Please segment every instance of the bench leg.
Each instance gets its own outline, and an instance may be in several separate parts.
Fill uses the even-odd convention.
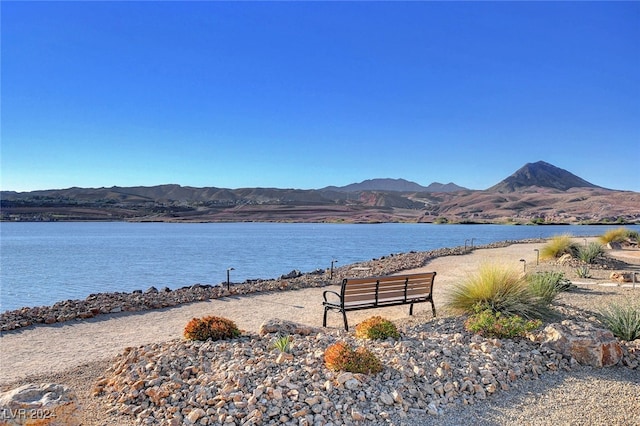
[[[413,308],[414,304],[413,303],[411,304],[410,305],[409,315],[413,315]]]
[[[346,312],[343,311],[343,319],[344,323],[345,331],[348,331],[348,324],[347,319]]]
[[[433,317],[436,317],[436,311],[435,306],[433,300],[431,300],[432,309]]]
[[[326,327],[327,318],[327,314],[328,310],[325,306],[323,318],[323,327]]]

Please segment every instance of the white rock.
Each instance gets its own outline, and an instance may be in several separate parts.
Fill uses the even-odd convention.
[[[389,394],[384,392],[380,394],[380,400],[383,404],[388,405],[393,405],[394,401],[393,397]]]

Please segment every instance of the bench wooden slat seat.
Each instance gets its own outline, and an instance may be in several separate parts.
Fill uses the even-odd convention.
[[[329,290],[323,292],[323,304],[324,308],[323,327],[326,327],[327,314],[330,310],[342,313],[345,330],[349,331],[346,312],[350,311],[409,304],[410,306],[409,314],[413,316],[413,304],[418,303],[430,302],[434,318],[436,313],[432,295],[433,285],[436,272],[409,274],[377,277],[357,278],[346,278],[342,281],[340,293]]]

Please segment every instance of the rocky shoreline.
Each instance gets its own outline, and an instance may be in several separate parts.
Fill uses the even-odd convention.
[[[91,294],[85,300],[69,300],[56,303],[52,306],[34,307],[26,307],[16,310],[3,312],[0,316],[0,332],[8,331],[39,324],[48,324],[87,319],[102,315],[123,312],[138,312],[171,307],[183,304],[236,295],[242,295],[272,291],[293,290],[312,287],[321,287],[337,282],[353,273],[352,268],[366,268],[368,275],[385,275],[404,270],[421,267],[431,260],[443,256],[462,255],[468,253],[472,248],[455,247],[438,249],[429,251],[394,254],[364,262],[338,267],[333,271],[333,280],[329,279],[328,271],[320,270],[304,274],[296,270],[277,279],[249,280],[241,284],[233,284],[228,291],[225,286],[217,286],[197,284],[173,290],[166,287],[159,290],[154,287],[141,291]],[[541,242],[538,238],[518,241],[511,240],[473,247],[473,249],[482,249],[504,247],[517,243]]]

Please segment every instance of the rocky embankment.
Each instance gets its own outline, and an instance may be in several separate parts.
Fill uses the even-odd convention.
[[[27,307],[2,313],[0,317],[0,331],[8,331],[36,324],[47,324],[92,318],[98,315],[123,312],[134,312],[165,308],[187,303],[219,298],[231,295],[238,295],[269,291],[290,290],[313,287],[321,287],[329,284],[329,271],[319,270],[304,274],[298,271],[294,271],[277,279],[259,280],[250,280],[240,284],[233,284],[228,291],[225,286],[215,286],[198,284],[173,290],[165,287],[159,290],[153,287],[143,291],[91,294],[84,300],[69,300],[56,303],[52,306],[36,307]],[[334,283],[347,276],[354,267],[366,268],[369,275],[384,275],[404,270],[420,267],[436,257],[465,254],[469,249],[458,247],[440,249],[423,252],[414,252],[391,255],[356,264],[344,266],[334,269]],[[476,248],[489,248],[504,247],[515,243],[518,241],[506,241],[475,247]],[[540,240],[525,240],[520,242],[536,242]]]
[[[277,335],[247,336],[232,341],[198,342],[179,340],[127,349],[97,384],[94,393],[105,397],[113,406],[112,412],[130,416],[139,424],[191,425],[196,424],[302,424],[310,425],[365,424],[410,424],[422,416],[441,416],[447,409],[462,405],[473,405],[491,396],[517,387],[525,381],[537,380],[541,375],[568,371],[577,366],[576,360],[556,351],[532,335],[530,339],[488,339],[465,331],[460,318],[445,318],[425,323],[404,325],[401,340],[363,341],[344,331],[321,332],[310,330],[308,335],[295,335],[290,356],[283,356],[273,346]],[[338,341],[345,341],[353,347],[366,346],[384,363],[384,370],[376,376],[329,371],[324,365],[324,349]],[[640,350],[640,342],[623,345],[622,368],[637,369]]]

